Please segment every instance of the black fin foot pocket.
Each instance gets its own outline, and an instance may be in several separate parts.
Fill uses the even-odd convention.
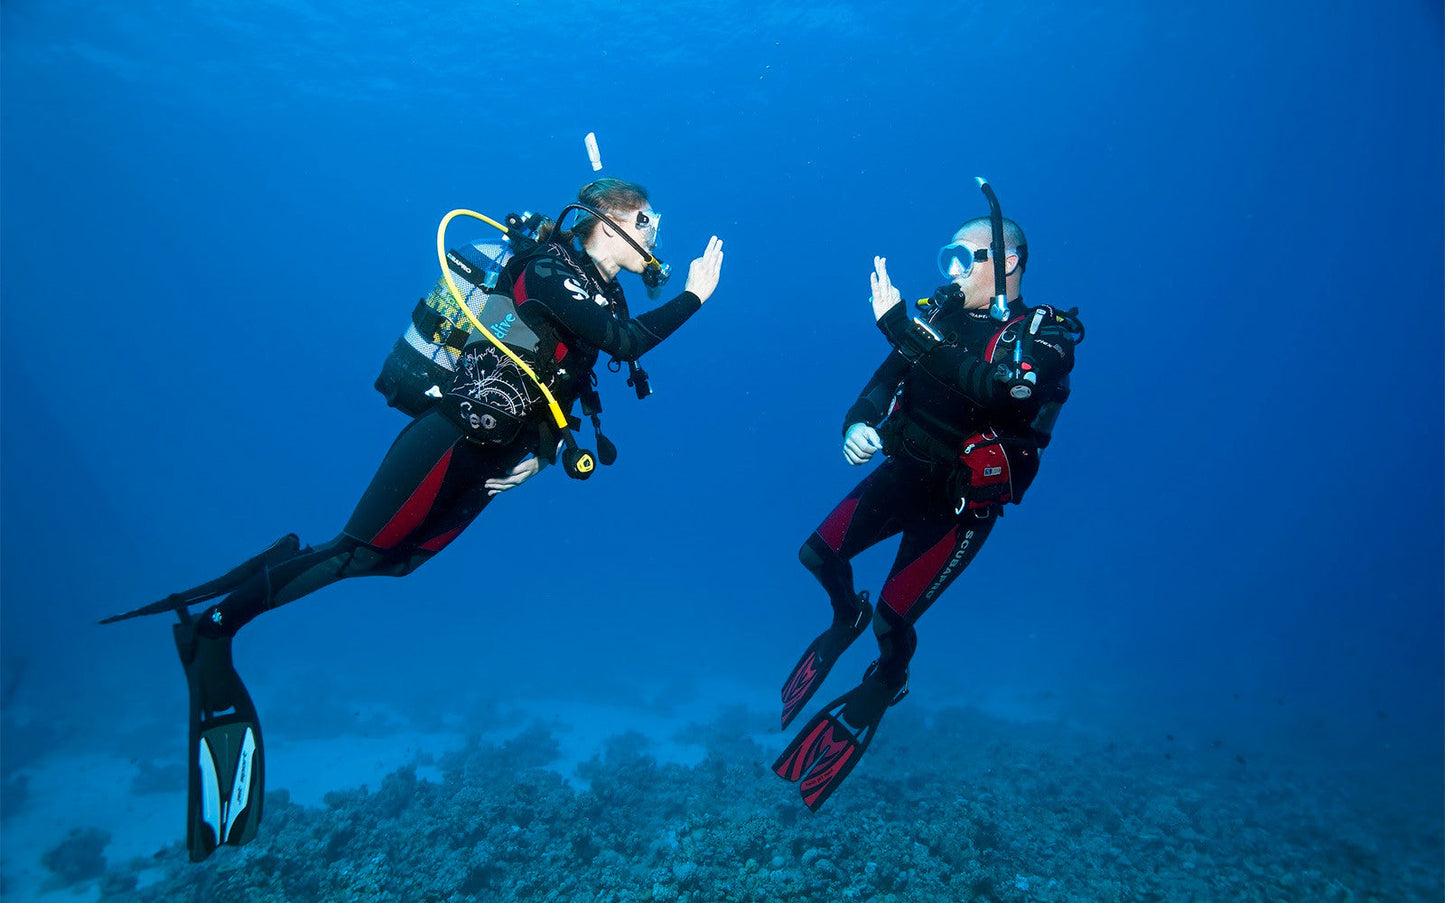
[[[841,718],[854,729],[861,730],[879,723],[885,710],[901,701],[909,692],[906,682],[902,685],[890,685],[877,674],[877,663],[873,662],[859,686],[852,691],[841,713]]]

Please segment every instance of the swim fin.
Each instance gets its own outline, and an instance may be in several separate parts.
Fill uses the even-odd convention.
[[[859,606],[852,624],[835,622],[823,633],[813,640],[796,665],[783,685],[781,727],[785,730],[821,686],[838,658],[864,630],[873,614],[868,599],[868,592],[858,593],[857,601]]]
[[[892,687],[876,676],[876,662],[869,668],[860,684],[831,703],[808,722],[774,763],[773,771],[789,782],[799,782],[801,798],[810,810],[817,811],[849,775],[870,744],[887,709],[903,699],[908,691],[906,687]]]
[[[204,860],[222,843],[240,847],[255,837],[262,813],[264,786],[264,758],[260,726],[252,701],[232,663],[230,637],[210,638],[198,633],[193,619],[187,618],[173,628],[177,648],[187,678],[189,690],[189,715],[187,845],[192,863]]]
[[[177,610],[185,610],[188,606],[209,600],[230,592],[246,580],[263,569],[280,563],[292,557],[300,549],[300,541],[296,534],[287,534],[257,555],[248,560],[221,577],[180,593],[174,593],[162,600],[130,611],[102,619],[98,623],[107,624],[142,616],[164,613]]]

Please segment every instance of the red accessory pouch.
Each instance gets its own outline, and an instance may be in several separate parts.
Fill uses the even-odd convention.
[[[991,429],[967,438],[959,455],[953,479],[953,494],[956,500],[955,513],[1021,501],[1024,492],[1037,474],[1039,463],[1037,446],[1022,440],[1002,437]]]

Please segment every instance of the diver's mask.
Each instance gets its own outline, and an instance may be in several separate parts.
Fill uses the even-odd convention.
[[[641,277],[650,299],[657,300],[661,289],[669,280],[671,273],[671,266],[661,261],[655,254],[650,251],[643,256],[646,263]],[[661,215],[649,207],[635,213],[634,228],[641,234],[649,249],[656,249],[660,227]]]
[[[650,247],[656,247],[661,217],[656,211],[649,209],[640,210],[636,213],[634,226],[641,234]]]
[[[659,298],[661,289],[670,278],[671,266],[663,262],[650,250],[643,255],[645,266],[641,277],[650,299],[655,300]],[[636,231],[640,233],[648,249],[656,249],[660,227],[661,215],[649,207],[636,212],[633,225]]]
[[[968,277],[976,263],[988,262],[992,251],[988,248],[972,248],[960,241],[954,241],[944,246],[939,250],[937,260],[939,272],[946,278],[951,279]],[[1022,268],[1027,260],[1027,244],[1021,244],[1016,247],[1006,248],[1005,254],[1014,253],[1019,257],[1014,269]],[[1008,270],[1010,275],[1015,270]]]
[[[970,276],[974,263],[987,262],[990,252],[988,248],[974,249],[956,240],[941,248],[938,254],[937,262],[940,273],[946,278],[951,279]]]

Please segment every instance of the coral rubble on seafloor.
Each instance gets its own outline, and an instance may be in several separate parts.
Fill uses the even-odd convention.
[[[1061,727],[1002,724],[973,711],[949,710],[928,717],[900,706],[846,786],[816,815],[803,809],[794,787],[776,779],[768,766],[774,751],[751,740],[763,727],[739,709],[688,732],[708,739],[708,756],[693,767],[657,762],[640,734],[618,735],[577,773],[590,786],[581,791],[551,769],[560,749],[549,728],[535,724],[504,744],[474,743],[423,768],[441,780],[422,779],[415,765],[393,772],[376,788],[331,793],[323,809],[295,806],[282,791],[270,793],[260,836],[243,850],[224,848],[204,863],[190,866],[178,845],[155,858],[96,869],[104,839],[81,833],[55,856],[57,874],[72,882],[96,881],[104,901],[300,902],[305,901],[594,901],[598,903],[724,903],[728,901],[990,901],[994,903],[1113,901],[1367,901],[1440,899],[1439,825],[1396,822],[1318,779],[1282,769],[1272,773],[1223,749],[1156,749],[1080,735]]]

